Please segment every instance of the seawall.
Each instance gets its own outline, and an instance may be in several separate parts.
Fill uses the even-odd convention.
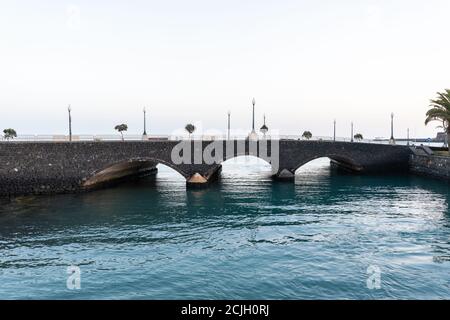
[[[410,172],[418,175],[435,178],[448,181],[450,182],[450,157],[431,155],[420,155],[412,154],[410,158]]]

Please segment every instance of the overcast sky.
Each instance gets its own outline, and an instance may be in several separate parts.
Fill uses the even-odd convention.
[[[248,129],[251,124],[251,98],[256,97],[256,119],[259,127],[262,123],[262,114],[267,113],[267,125],[284,133],[301,133],[306,129],[319,136],[332,135],[333,118],[337,119],[339,136],[350,135],[350,121],[355,122],[355,130],[366,137],[389,136],[390,113],[395,112],[396,136],[406,136],[406,128],[410,127],[412,136],[435,136],[437,124],[424,127],[424,115],[435,92],[450,87],[450,44],[448,40],[450,0],[322,0],[306,1],[274,0],[106,1],[0,1],[0,128],[13,127],[21,134],[63,133],[67,131],[66,109],[68,104],[73,106],[73,133],[114,133],[114,124],[128,123],[130,133],[142,133],[142,107],[148,106],[150,133],[169,133],[189,122],[201,121],[204,129],[225,129],[228,109],[232,114],[232,128]]]

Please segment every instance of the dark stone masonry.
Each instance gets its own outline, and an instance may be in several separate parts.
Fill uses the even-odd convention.
[[[362,173],[370,172],[383,174],[391,171],[408,170],[411,151],[408,147],[376,144],[320,141],[281,140],[238,141],[186,141],[153,140],[143,141],[55,142],[0,142],[0,195],[47,194],[84,191],[126,178],[154,173],[158,163],[169,166],[181,174],[186,180],[188,185],[200,185],[214,180],[220,172],[222,162],[238,156],[249,155],[260,157],[272,165],[274,178],[285,180],[292,180],[297,169],[311,160],[322,157],[328,157],[338,164],[350,170]]]
[[[450,181],[450,157],[438,156],[422,155],[418,155],[412,154],[410,161],[410,168],[411,172],[419,175],[431,177],[444,180]]]

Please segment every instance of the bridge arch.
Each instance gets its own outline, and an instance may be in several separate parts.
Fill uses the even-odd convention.
[[[238,160],[246,160],[243,166],[240,168],[239,173],[240,175],[242,172],[242,176],[245,176],[247,172],[252,176],[258,172],[268,172],[272,176],[276,174],[276,169],[275,171],[269,159],[252,154],[238,154],[228,158],[220,162],[221,170],[225,175],[229,172],[233,172],[233,167],[227,167],[230,165],[232,166],[233,161],[239,161],[239,165],[243,163]],[[256,165],[258,169],[255,170],[255,167],[252,167],[252,165]],[[261,168],[262,164],[265,168]],[[249,164],[247,167],[247,163]]]
[[[158,164],[162,164],[172,169],[181,175],[182,177],[186,178],[190,175],[185,172],[178,166],[163,159],[148,157],[140,157],[138,158],[131,158],[123,160],[110,161],[105,164],[103,164],[97,169],[91,172],[83,178],[82,185],[83,187],[88,188],[108,183],[135,176],[135,177],[147,175],[152,173],[156,173]]]
[[[338,154],[333,154],[335,153],[330,154],[326,153],[328,154],[320,154],[309,157],[306,158],[301,160],[292,170],[294,173],[300,168],[306,164],[314,160],[321,158],[328,158],[333,161],[335,162],[342,167],[353,171],[357,171],[358,172],[363,170],[363,167],[361,163],[353,157],[350,157]]]
[[[230,161],[230,162],[240,158],[247,158],[254,159],[263,160],[263,162],[269,165],[271,165],[271,162],[267,159],[263,157],[258,156],[258,155],[249,154],[241,153],[243,154],[239,154],[226,158],[225,158],[218,164],[223,164],[226,162]]]

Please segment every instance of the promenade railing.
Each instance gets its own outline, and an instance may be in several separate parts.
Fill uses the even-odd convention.
[[[144,140],[142,135],[130,134],[124,134],[123,139],[126,141],[139,141],[146,140],[150,141],[161,140],[169,140],[173,141],[186,140],[201,140],[206,141],[227,140],[227,135],[206,135],[208,134],[198,135],[194,134],[190,136],[186,135],[147,135]],[[41,135],[19,135],[11,141],[32,142],[65,142],[69,141],[69,135],[49,134]],[[97,135],[93,134],[80,134],[78,135],[72,135],[72,141],[91,141],[95,142],[106,141],[121,141],[122,137],[119,135],[105,135],[101,134]],[[289,140],[307,140],[298,135],[259,135],[259,139],[276,140],[280,140],[284,139]],[[309,141],[326,141],[351,142],[351,139],[347,137],[336,137],[335,141],[333,137],[325,136],[313,136]],[[385,144],[389,144],[389,141],[385,139],[364,139],[359,141],[354,140],[354,142]],[[229,140],[244,140],[249,137],[245,135],[231,135]],[[3,136],[0,136],[0,141],[6,141]]]

